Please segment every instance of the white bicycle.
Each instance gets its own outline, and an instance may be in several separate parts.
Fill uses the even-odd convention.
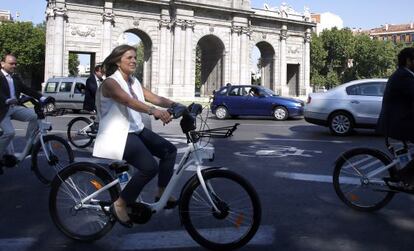
[[[183,131],[187,135],[188,146],[163,194],[158,202],[148,203],[139,198],[135,204],[129,206],[130,210],[129,216],[135,224],[143,224],[149,221],[152,216],[164,209],[171,194],[185,170],[195,167],[195,173],[186,183],[182,189],[179,199],[179,216],[182,223],[192,238],[201,245],[209,249],[220,250],[226,250],[240,248],[251,240],[257,231],[261,221],[261,206],[259,198],[255,190],[247,180],[234,172],[217,167],[203,168],[202,163],[204,159],[212,160],[214,156],[214,148],[209,142],[210,137],[218,137],[223,138],[231,136],[239,124],[227,127],[203,130],[207,126],[205,122],[196,132],[195,117],[201,113],[201,105],[193,104],[188,108],[169,111],[177,118],[183,116],[180,124]],[[105,167],[92,163],[83,162],[72,164],[60,172],[53,181],[49,201],[49,208],[51,216],[57,228],[70,238],[81,241],[91,241],[101,238],[111,229],[116,221],[114,216],[110,212],[110,206],[118,197],[122,186],[120,182],[126,177],[129,181],[129,176],[125,172],[129,170],[128,164],[124,162],[114,162],[108,166],[118,177],[114,177]]]
[[[14,154],[14,158],[8,158],[4,157],[3,162],[5,167],[11,168],[17,166],[28,157],[31,156],[31,169],[42,183],[49,184],[58,172],[69,164],[74,162],[74,155],[72,150],[66,140],[56,135],[48,135],[47,133],[53,129],[51,123],[46,121],[46,115],[43,110],[44,108],[42,104],[31,97],[23,96],[18,102],[22,104],[30,102],[34,105],[34,109],[37,116],[38,129],[31,136],[26,143],[23,152],[18,154]]]

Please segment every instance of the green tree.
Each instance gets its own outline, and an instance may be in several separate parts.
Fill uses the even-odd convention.
[[[78,69],[78,67],[80,63],[78,58],[78,54],[74,53],[69,53],[69,60],[68,65],[69,75],[72,76],[77,76],[79,72]],[[93,69],[90,70],[93,71]]]
[[[139,42],[137,46],[137,52],[136,50],[137,58],[137,65],[136,70],[134,74],[138,80],[142,83],[143,83],[143,77],[144,71],[143,73],[145,58],[145,48],[143,43],[141,42]]]
[[[195,76],[195,85],[196,91],[200,91],[202,83],[201,82],[201,59],[202,53],[201,49],[199,45],[197,45],[196,50],[196,62],[195,69],[196,67]]]
[[[367,35],[357,35],[355,38],[356,44],[354,58],[353,56],[354,79],[367,78],[388,77],[390,72],[395,69],[395,57],[396,53],[394,44],[391,42],[386,42],[377,40],[373,40]]]
[[[40,90],[40,85],[44,78],[45,41],[45,28],[41,25],[35,26],[30,22],[4,22],[0,24],[0,57],[7,53],[12,53],[16,56],[18,61],[17,72],[27,81],[31,80],[31,86],[36,89]]]
[[[325,68],[326,64],[326,60],[328,53],[324,48],[323,46],[323,42],[322,38],[317,36],[315,32],[314,34],[313,32],[310,47],[310,55],[311,67],[310,71],[311,79],[311,85],[314,87],[325,86],[326,80],[322,73]]]
[[[335,71],[338,78],[342,79],[348,67],[349,60],[353,58],[355,51],[355,40],[351,30],[347,29],[340,29],[334,28],[331,30],[324,30],[321,34],[321,38],[323,42],[323,46],[327,53],[326,64],[324,69],[322,73],[327,75],[328,72]],[[328,83],[328,85],[332,85],[334,83]]]

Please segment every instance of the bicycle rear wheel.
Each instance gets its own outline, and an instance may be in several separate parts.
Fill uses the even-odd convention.
[[[82,241],[93,241],[98,239],[105,235],[113,226],[115,221],[109,212],[109,207],[117,198],[119,193],[117,187],[114,186],[107,190],[103,191],[98,195],[83,204],[80,203],[81,200],[111,182],[113,179],[101,166],[92,163],[80,162],[71,165],[58,174],[52,183],[49,199],[49,209],[52,220],[59,230],[72,239]]]
[[[70,121],[68,125],[67,134],[68,139],[70,143],[76,147],[81,148],[85,148],[92,144],[92,143],[95,138],[90,135],[94,133],[97,134],[93,130],[91,126],[93,122],[87,118],[81,117],[77,117]]]
[[[227,250],[239,248],[248,243],[255,234],[260,224],[261,216],[261,205],[257,194],[253,187],[243,178],[237,174],[226,170],[207,170],[203,174],[209,193],[220,212],[214,210],[196,176],[190,181],[184,190],[180,200],[180,204],[179,208],[181,221],[192,238],[201,245],[209,249],[218,250]]]
[[[394,196],[394,192],[391,192],[383,179],[387,177],[391,177],[395,174],[396,170],[394,166],[372,177],[367,177],[368,173],[390,164],[391,161],[387,155],[375,149],[363,148],[356,148],[342,154],[336,162],[333,177],[333,183],[335,191],[339,198],[348,206],[356,210],[368,212],[377,210],[385,206]]]
[[[32,154],[32,169],[40,181],[45,184],[49,184],[53,179],[58,172],[69,164],[74,162],[74,155],[72,150],[67,141],[60,137],[55,135],[47,135],[43,137],[46,150],[42,148],[40,141],[33,147]],[[46,152],[50,159],[48,160],[46,156]]]

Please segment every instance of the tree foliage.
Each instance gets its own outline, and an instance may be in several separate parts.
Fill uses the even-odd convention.
[[[78,76],[79,70],[78,71],[78,67],[80,63],[80,62],[78,58],[78,54],[74,53],[69,53],[69,60],[68,65],[69,75],[72,76]],[[90,70],[93,71],[93,69]]]
[[[136,70],[134,74],[136,77],[140,82],[141,83],[143,83],[144,68],[145,54],[145,49],[144,44],[141,40],[137,46],[137,52],[136,50],[137,60],[137,65]]]
[[[0,57],[7,53],[11,53],[15,55],[18,63],[17,72],[25,79],[31,79],[32,81],[31,85],[36,89],[40,89],[40,84],[43,80],[44,76],[45,43],[45,27],[41,25],[34,26],[31,22],[4,22],[0,24]]]
[[[331,88],[337,85],[351,80],[367,78],[385,78],[389,77],[396,67],[396,54],[406,45],[398,44],[394,44],[389,41],[372,40],[368,35],[360,34],[355,35],[348,29],[339,29],[335,28],[331,30],[324,30],[319,37],[314,34],[312,35],[311,52],[311,85],[315,87],[320,86]]]

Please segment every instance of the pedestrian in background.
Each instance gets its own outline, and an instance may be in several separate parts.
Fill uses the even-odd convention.
[[[103,76],[102,67],[101,65],[96,65],[94,68],[94,73],[90,75],[90,77],[86,80],[85,99],[84,97],[83,109],[87,111],[93,112],[96,111],[95,98],[96,93],[97,89],[103,80]]]

